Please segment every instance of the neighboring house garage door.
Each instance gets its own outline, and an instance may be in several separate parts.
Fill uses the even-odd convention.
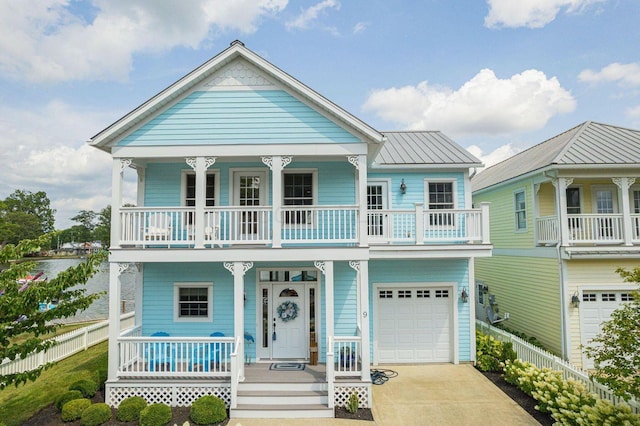
[[[379,288],[376,295],[377,301],[376,319],[377,345],[377,362],[382,363],[444,362],[452,362],[452,294],[451,288],[415,287],[408,287]]]
[[[580,311],[580,322],[581,344],[586,345],[600,332],[602,323],[609,320],[612,312],[619,307],[620,303],[632,300],[632,295],[627,291],[608,291],[583,291],[581,303],[579,307]],[[592,360],[583,355],[583,369],[591,369],[595,366]]]

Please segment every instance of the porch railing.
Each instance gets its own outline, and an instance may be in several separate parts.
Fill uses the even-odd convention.
[[[481,209],[465,210],[423,210],[419,205],[415,210],[369,210],[367,221],[369,238],[371,242],[409,243],[422,244],[433,242],[445,242],[449,243],[468,242],[489,242],[487,225],[483,225],[483,213]]]
[[[335,359],[334,368],[335,376],[353,377],[357,377],[361,376],[361,355],[362,341],[360,336],[334,336],[333,341],[333,346]]]
[[[360,235],[360,218],[359,207],[355,205],[340,206],[336,205],[314,206],[285,206],[278,212],[274,212],[272,206],[232,207],[206,207],[204,216],[196,215],[195,207],[122,207],[120,213],[120,240],[116,243],[121,246],[164,247],[194,247],[197,241],[203,241],[206,247],[226,247],[238,244],[271,244],[274,240],[274,229],[280,229],[279,237],[280,243],[288,245],[311,244],[358,244]],[[367,217],[368,240],[373,243],[425,244],[430,243],[489,243],[488,208],[465,210],[425,210],[421,204],[417,204],[415,209],[401,210],[369,210]],[[202,220],[202,226],[196,227],[198,220]],[[204,235],[196,235],[197,228]]]
[[[119,354],[118,377],[231,377],[231,355],[236,350],[234,337],[172,337],[136,336],[136,329],[132,329],[118,338]]]
[[[579,215],[567,215],[568,229],[567,241],[571,244],[621,244],[625,242],[624,223],[624,214],[579,214]],[[561,228],[557,216],[544,216],[536,219],[536,224],[537,240],[538,244],[550,244],[559,242],[561,238]],[[640,243],[640,215],[631,215],[632,237],[633,243]]]

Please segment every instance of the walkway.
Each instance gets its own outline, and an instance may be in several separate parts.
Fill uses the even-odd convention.
[[[364,426],[371,425],[415,426],[432,425],[498,426],[507,425],[538,425],[538,422],[488,380],[471,365],[436,364],[438,365],[384,366],[398,372],[399,376],[382,385],[373,387],[373,407],[374,423],[357,420],[329,419],[296,419],[292,420],[278,419],[232,419],[228,426],[270,426],[275,424],[286,426],[303,425],[307,426],[354,425]]]

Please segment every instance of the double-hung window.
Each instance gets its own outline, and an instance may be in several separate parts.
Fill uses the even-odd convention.
[[[519,190],[514,193],[515,220],[515,225],[516,231],[527,231],[526,203],[526,194],[525,190]]]
[[[303,208],[292,207],[295,206],[310,206],[314,204],[314,183],[315,173],[311,172],[285,172],[283,175],[283,204],[285,207],[285,224],[290,225],[308,225],[312,223],[312,212]]]
[[[211,321],[213,317],[212,315],[213,299],[213,283],[176,283],[174,286],[174,298],[175,302],[174,321],[201,321]]]
[[[453,181],[434,181],[432,182],[427,182],[427,198],[428,202],[427,207],[430,211],[429,218],[430,225],[441,225],[454,226],[454,212],[433,212],[439,210],[455,210],[455,204],[454,200],[455,192],[455,185]]]
[[[183,205],[187,207],[195,207],[196,203],[196,176],[194,172],[186,172],[183,177]],[[212,207],[216,205],[216,174],[210,171],[206,176],[205,203],[205,207]],[[186,221],[186,225],[192,225],[194,221],[194,215],[193,211],[187,212]]]

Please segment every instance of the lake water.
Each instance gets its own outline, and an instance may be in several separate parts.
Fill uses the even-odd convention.
[[[107,293],[98,299],[86,310],[78,313],[75,317],[71,317],[62,321],[65,322],[73,322],[103,319],[108,319],[109,262],[104,262],[96,274],[86,283],[86,292],[90,294],[103,291]],[[33,272],[43,271],[44,275],[50,279],[55,278],[60,272],[77,265],[84,261],[83,259],[71,258],[69,259],[54,259],[37,261],[35,266]],[[125,304],[125,312],[133,311],[134,287],[136,269],[131,267],[122,273],[121,278],[122,284],[121,293],[121,297]]]

